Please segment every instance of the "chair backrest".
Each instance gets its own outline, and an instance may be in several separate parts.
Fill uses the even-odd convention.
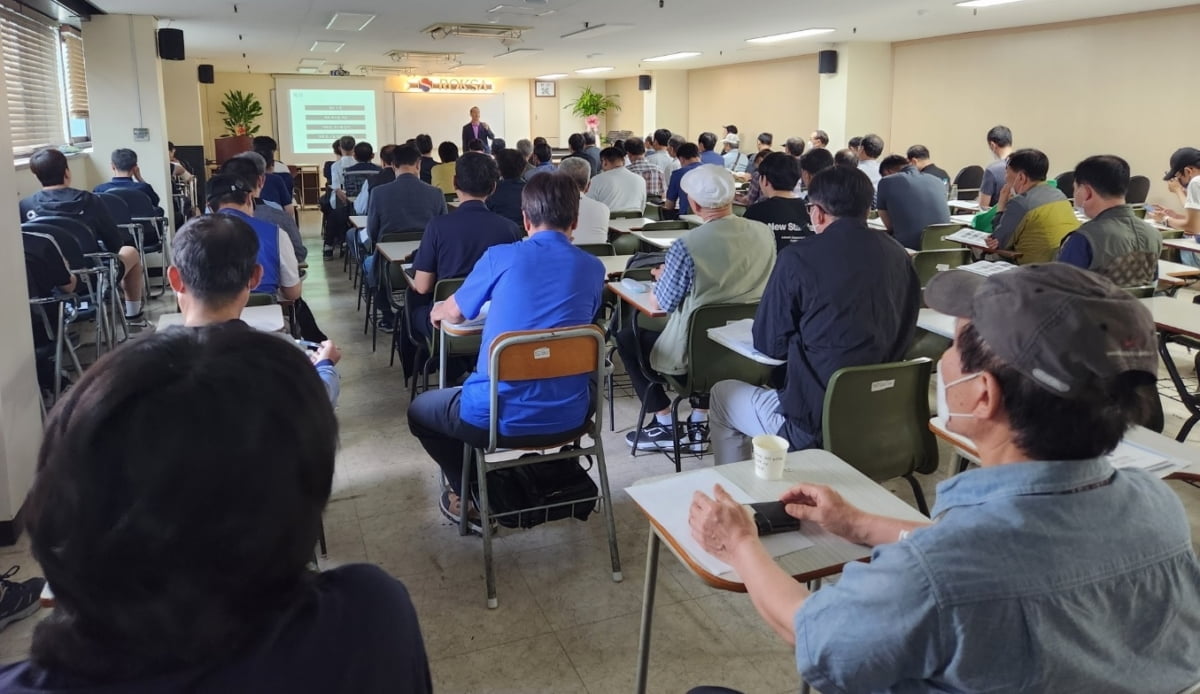
[[[930,279],[939,272],[960,266],[969,263],[971,259],[971,253],[966,249],[958,248],[956,249],[932,250],[918,252],[912,259],[921,287],[924,288]]]
[[[613,256],[617,255],[614,245],[609,243],[590,243],[588,244],[576,244],[577,248],[598,257],[607,256]]]
[[[1157,288],[1156,284],[1150,284],[1146,285],[1123,288],[1127,292],[1136,298],[1152,298]]]
[[[54,287],[48,286],[40,286],[35,282],[35,278],[43,278],[55,276],[54,269],[48,265],[55,254],[62,255],[61,250],[51,235],[41,233],[25,231],[23,227],[22,238],[28,290],[30,299],[46,298],[52,296]]]
[[[1142,175],[1138,175],[1131,178],[1127,189],[1126,202],[1130,204],[1141,204],[1145,203],[1152,183],[1148,177]]]
[[[78,270],[89,269],[95,265],[84,257],[84,252],[74,235],[56,226],[35,221],[30,221],[21,225],[21,231],[25,234],[35,234],[49,240],[55,244],[71,270]]]
[[[406,230],[383,232],[376,243],[385,242],[410,241],[420,241],[423,236],[424,229],[406,229]]]
[[[616,254],[623,255],[631,255],[637,253],[641,246],[641,240],[636,236],[630,233],[617,233],[615,234],[610,232],[611,245],[612,245]]]
[[[133,216],[129,206],[124,199],[120,195],[104,193],[99,193],[97,196],[105,207],[109,215],[118,226],[133,224]]]
[[[97,195],[117,226],[124,226],[137,224],[142,232],[142,241],[144,246],[154,247],[159,245],[161,236],[157,224],[136,222],[134,218],[145,219],[152,219],[158,217],[148,197],[143,193],[137,190],[126,188],[113,188]],[[135,200],[138,205],[146,206],[135,208],[130,202]]]
[[[1055,177],[1058,190],[1062,192],[1068,199],[1073,199],[1074,195],[1074,173],[1072,171],[1062,173]]]
[[[948,223],[930,225],[923,230],[921,238],[920,251],[955,249],[962,249],[961,245],[952,241],[946,241],[943,237],[955,233],[962,228],[962,224]]]
[[[45,216],[35,218],[32,222],[48,225],[53,227],[72,237],[78,245],[82,254],[99,253],[103,251],[90,227],[80,219],[60,216]],[[86,265],[91,266],[95,264],[89,261]],[[62,241],[58,243],[62,246]]]
[[[443,301],[456,292],[462,285],[466,278],[447,278],[445,279],[439,279],[435,284],[433,295],[434,302]]]
[[[99,195],[111,195],[122,199],[128,207],[132,218],[153,218],[161,216],[160,210],[156,209],[149,197],[142,191],[127,187],[114,187],[105,191]]]
[[[730,353],[728,349],[711,340],[706,332],[712,328],[723,327],[730,322],[754,318],[758,306],[757,302],[738,304],[710,304],[695,309],[689,318],[688,325],[687,362],[689,366],[685,387],[692,393],[708,393],[718,381],[732,379],[754,384],[766,384],[774,367],[767,365]]]
[[[910,361],[844,368],[834,373],[827,386],[823,410],[823,447],[877,482],[919,471],[926,472],[937,467],[937,446],[929,427],[929,383],[932,363],[927,357]]]
[[[252,292],[249,296],[246,307],[271,305],[277,303],[277,298],[275,294],[262,293]]]
[[[649,223],[643,226],[643,231],[681,230],[693,229],[693,225],[685,221],[677,221],[661,221]]]
[[[970,192],[965,193],[962,191],[976,191],[981,187],[985,170],[981,166],[975,165],[969,165],[961,169],[952,181],[952,185],[957,187],[960,192],[959,197],[960,200],[970,199],[976,195]]]
[[[624,211],[610,211],[610,219],[623,219],[640,218],[644,215],[642,210],[626,210]]]
[[[373,171],[349,171],[344,174],[343,181],[343,188],[347,196],[351,198],[355,197],[360,193],[365,182],[370,178],[374,176],[377,172]]]

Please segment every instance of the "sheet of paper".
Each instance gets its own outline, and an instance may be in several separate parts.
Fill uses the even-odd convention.
[[[1149,472],[1156,472],[1166,468],[1179,467],[1162,455],[1155,452],[1127,442],[1123,440],[1113,452],[1106,457],[1108,461],[1114,468],[1132,468],[1139,469]]]
[[[1014,269],[1017,266],[1010,263],[989,261],[980,261],[970,264],[960,266],[956,269],[963,270],[984,276],[990,276],[1002,272]]]
[[[982,246],[986,246],[987,240],[991,235],[985,232],[967,228],[965,228],[944,237],[945,240],[971,245]]]
[[[739,503],[748,504],[757,501],[714,469],[702,469],[683,474],[673,475],[654,482],[632,486],[626,489],[627,493],[673,537],[678,545],[703,568],[714,575],[728,576],[734,573],[730,566],[709,554],[692,538],[688,520],[689,509],[694,492],[701,491],[712,497],[714,485],[719,484]],[[813,546],[812,542],[797,531],[764,537],[764,544],[771,556],[776,557]]]

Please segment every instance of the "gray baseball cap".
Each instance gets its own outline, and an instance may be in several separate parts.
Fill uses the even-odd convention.
[[[1130,370],[1157,374],[1158,360],[1154,322],[1150,311],[1133,296],[1100,275],[1063,263],[1031,264],[986,277],[961,269],[937,273],[923,290],[926,304],[940,312],[971,320],[980,336],[1001,360],[1054,394],[1066,398],[1078,397],[1086,384],[1097,379],[1107,380]]]

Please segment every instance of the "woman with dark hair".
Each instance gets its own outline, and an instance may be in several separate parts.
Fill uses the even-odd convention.
[[[438,154],[440,162],[431,169],[431,183],[445,194],[455,194],[454,179],[456,167],[456,162],[459,157],[459,148],[454,142],[445,141],[438,146]]]
[[[317,574],[308,567],[330,493],[338,428],[325,390],[302,352],[281,339],[230,323],[205,328],[175,330],[138,340],[102,358],[51,413],[39,458],[38,477],[25,505],[32,549],[54,591],[57,607],[35,629],[29,661],[0,668],[0,691],[41,692],[423,692],[432,689],[416,613],[404,587],[375,566],[349,565]]]

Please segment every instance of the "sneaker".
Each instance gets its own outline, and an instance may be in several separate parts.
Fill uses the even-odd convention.
[[[334,252],[334,247],[331,245],[323,245],[323,259],[328,260],[333,258]]]
[[[636,429],[626,434],[626,442],[632,450],[635,446],[637,450],[650,450],[673,449],[675,438],[669,425],[662,425],[655,421],[642,428],[640,438]]]
[[[688,420],[686,425],[688,448],[692,453],[704,453],[708,451],[709,441],[709,426],[707,420],[699,421]]]
[[[445,517],[456,525],[460,524],[460,509],[461,499],[450,490],[446,489],[442,493],[439,499],[439,510]],[[481,520],[478,513],[472,506],[468,509],[467,524],[469,532],[482,536],[482,530]]]
[[[386,318],[379,318],[376,323],[377,329],[381,332],[386,333],[390,333],[394,332],[395,328],[394,320]]]
[[[0,631],[12,623],[30,616],[41,607],[40,596],[46,583],[44,578],[37,577],[28,579],[22,582],[8,580],[19,571],[20,567],[16,565],[0,576],[0,611]]]

